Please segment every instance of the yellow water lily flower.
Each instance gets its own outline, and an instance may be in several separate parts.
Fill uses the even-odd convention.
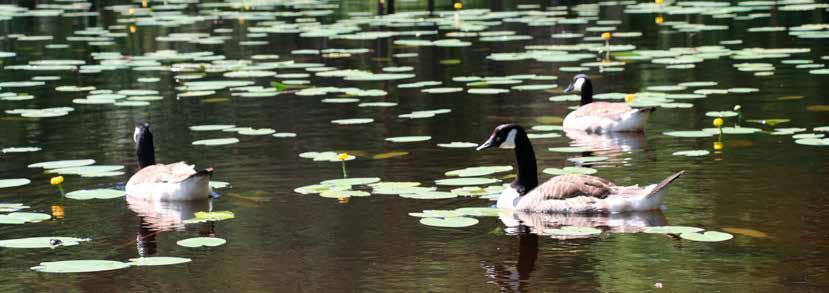
[[[609,32],[605,32],[601,34],[601,38],[604,40],[610,40],[612,36],[613,35]]]
[[[661,25],[664,21],[664,20],[663,16],[659,15],[661,16],[657,16],[654,21],[656,24]]]
[[[634,101],[636,97],[634,94],[630,94],[625,96],[625,102],[629,104],[632,104]]]
[[[463,4],[460,2],[455,2],[453,6],[455,8],[453,9],[459,10],[463,8]]]
[[[338,153],[337,159],[341,161],[344,161],[349,158],[350,155],[347,153],[340,153],[339,155]]]
[[[722,127],[722,126],[724,122],[722,118],[717,118],[713,120],[713,126],[718,127]]]
[[[655,0],[655,3],[659,5],[662,5],[664,2],[664,0]]]
[[[58,185],[64,182],[64,178],[61,176],[55,176],[57,177],[52,177],[50,181],[51,185]]]

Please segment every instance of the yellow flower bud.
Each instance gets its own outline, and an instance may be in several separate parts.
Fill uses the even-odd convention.
[[[664,0],[655,0],[655,3],[659,5],[662,5],[664,2]]]
[[[724,122],[722,118],[717,118],[713,120],[713,125],[716,127],[722,127],[722,126]]]
[[[61,176],[55,176],[57,177],[52,177],[50,181],[52,185],[58,185],[64,182],[64,178]]]
[[[625,102],[629,104],[632,104],[634,101],[636,97],[634,94],[630,94],[625,96]]]
[[[605,32],[601,34],[601,38],[604,40],[610,40],[612,36],[613,35],[609,32]]]
[[[142,9],[143,8],[147,8],[148,6],[148,0],[143,0],[141,4]]]
[[[715,141],[713,144],[713,149],[716,151],[721,151],[723,149],[723,145],[722,142],[718,141]]]
[[[463,8],[463,4],[460,2],[455,2],[453,6],[455,8],[453,9],[459,10]]]
[[[339,161],[344,161],[349,158],[349,154],[347,153],[339,153],[337,157]]]
[[[130,33],[135,33],[137,31],[137,27],[135,25],[131,25],[130,27],[129,25],[129,29]]]
[[[133,8],[129,8],[128,10],[128,14],[131,15],[135,14],[135,9]]]
[[[663,16],[657,16],[654,21],[656,24],[661,25],[664,21],[664,20]]]

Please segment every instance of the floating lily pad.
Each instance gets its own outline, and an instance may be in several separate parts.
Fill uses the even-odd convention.
[[[733,235],[727,233],[715,231],[707,231],[703,233],[697,232],[689,232],[681,233],[679,236],[684,239],[688,240],[706,242],[716,242],[729,240],[733,238]]]
[[[393,137],[385,138],[386,141],[396,142],[400,143],[411,142],[415,142],[426,141],[431,139],[431,136],[402,136],[400,137]]]
[[[294,192],[302,194],[314,194],[323,192],[331,190],[345,190],[350,189],[350,185],[330,185],[314,184],[316,185],[311,185],[295,188]]]
[[[695,227],[683,226],[656,226],[647,228],[642,232],[646,233],[663,234],[674,234],[691,233],[703,231],[705,229]]]
[[[173,265],[177,264],[188,263],[192,261],[192,260],[188,258],[174,257],[142,257],[138,258],[132,258],[129,263],[134,266],[154,266]]]
[[[437,144],[437,146],[445,148],[474,148],[478,146],[478,144],[469,142],[450,142],[452,143],[447,143]]]
[[[24,209],[31,207],[25,205],[21,203],[0,203],[0,212],[13,212]]]
[[[397,195],[408,194],[415,194],[419,193],[435,191],[436,187],[407,186],[396,186],[398,187],[390,186],[385,187],[374,187],[372,191],[373,194]]]
[[[5,153],[12,153],[31,152],[36,152],[41,150],[41,148],[39,147],[11,147],[7,148],[3,148],[0,152]]]
[[[194,218],[182,221],[186,224],[198,223],[212,221],[219,221],[236,218],[233,212],[227,211],[217,211],[213,212],[198,212],[194,213]]]
[[[829,146],[829,138],[806,138],[802,139],[799,139],[795,140],[795,143],[804,145],[819,146]]]
[[[225,145],[234,144],[239,142],[239,139],[235,138],[220,138],[216,139],[211,139],[199,140],[192,142],[192,145],[199,145],[212,146]]]
[[[89,190],[83,190],[73,191],[66,194],[66,197],[69,198],[78,200],[101,199],[110,199],[125,196],[125,191],[112,189],[93,189]]]
[[[195,248],[198,247],[214,247],[223,245],[227,242],[225,239],[213,237],[193,237],[195,238],[190,238],[182,240],[177,241],[177,245],[185,247]]]
[[[568,160],[573,162],[580,163],[590,163],[608,160],[609,159],[608,157],[600,156],[590,156],[586,157],[568,158]]]
[[[459,208],[454,211],[461,213],[466,216],[481,217],[497,217],[501,211],[501,209],[489,207],[467,207],[463,208]]]
[[[460,217],[451,217],[447,218],[422,218],[419,222],[422,224],[430,226],[452,228],[458,228],[471,226],[476,224],[480,221],[474,218]]]
[[[78,167],[90,165],[94,164],[96,160],[88,159],[83,159],[81,160],[65,160],[42,162],[36,163],[28,165],[28,168],[56,169],[63,168]]]
[[[13,248],[53,248],[61,246],[72,246],[77,245],[81,242],[88,241],[91,239],[86,239],[70,237],[33,237],[31,238],[24,238],[16,239],[0,240],[0,247]]]
[[[275,130],[268,128],[252,129],[254,128],[246,128],[248,129],[243,129],[236,132],[242,135],[249,135],[254,136],[269,135],[275,133]]]
[[[590,227],[563,226],[557,229],[544,229],[543,233],[555,236],[588,236],[601,234],[602,230]]]
[[[677,156],[704,156],[709,154],[710,152],[706,150],[687,150],[685,151],[679,151],[672,153],[672,155]]]
[[[454,198],[459,195],[449,192],[439,191],[421,191],[416,193],[400,193],[400,197],[406,198],[417,199],[445,199]]]
[[[451,190],[451,192],[456,194],[460,196],[479,197],[487,196],[496,195],[500,194],[504,189],[504,187],[499,185],[494,185],[483,188],[476,186],[467,186],[456,188]]]
[[[527,137],[530,139],[535,139],[550,138],[554,138],[561,137],[561,134],[553,132],[549,132],[547,133],[531,133],[527,134]]]
[[[0,188],[2,188],[15,187],[29,184],[31,182],[29,179],[21,178],[16,178],[14,179],[0,179]]]
[[[696,138],[701,137],[710,137],[716,134],[714,133],[703,131],[672,131],[670,132],[664,132],[663,134],[670,136],[679,137],[692,137]]]
[[[114,172],[120,170],[124,168],[124,166],[118,165],[93,165],[89,166],[73,167],[47,170],[47,173],[55,173],[65,175],[73,174],[76,175],[83,175],[81,176],[89,175],[93,176],[97,174]]]
[[[366,177],[364,178],[349,178],[337,179],[327,180],[320,183],[320,184],[325,185],[353,186],[354,185],[364,185],[378,182],[382,179],[375,177]]]
[[[327,190],[319,193],[321,197],[330,198],[338,198],[359,197],[366,197],[372,195],[368,192],[363,191],[347,190]]]
[[[449,171],[444,174],[447,176],[470,177],[475,177],[484,176],[497,173],[505,172],[513,170],[513,166],[482,166],[480,167],[472,167],[456,170]]]
[[[343,125],[360,124],[365,124],[374,122],[374,119],[368,118],[355,118],[351,119],[346,119],[332,120],[331,123]]]
[[[38,266],[32,267],[31,269],[39,272],[52,273],[80,273],[104,271],[123,269],[129,267],[131,264],[117,261],[101,260],[69,260],[67,261],[47,262],[43,262]]]
[[[734,117],[739,115],[739,113],[732,111],[709,111],[711,112],[706,112],[705,115],[709,117]]]
[[[578,174],[587,175],[594,174],[598,172],[598,170],[592,168],[582,167],[565,167],[560,169],[558,168],[545,168],[542,172],[547,174],[556,175],[573,175]]]
[[[436,180],[435,184],[439,185],[456,186],[479,185],[493,184],[494,183],[499,182],[499,180],[491,178],[468,177],[470,178],[457,178]]]
[[[46,214],[42,213],[20,212],[14,212],[7,214],[0,214],[0,224],[13,224],[34,223],[43,221],[51,219],[51,215]]]
[[[441,218],[460,217],[464,215],[464,213],[453,210],[424,210],[419,213],[409,213],[408,215],[416,217],[427,218]]]
[[[193,131],[216,131],[235,127],[235,125],[198,125],[196,126],[190,126],[189,129]]]

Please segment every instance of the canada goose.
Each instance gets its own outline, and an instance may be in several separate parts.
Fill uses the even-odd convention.
[[[570,213],[616,213],[632,211],[642,211],[658,209],[670,183],[684,173],[684,170],[670,176],[659,183],[643,187],[635,186],[618,186],[607,180],[598,177],[586,175],[563,175],[554,177],[542,184],[538,185],[536,161],[533,148],[524,129],[516,124],[503,124],[495,128],[489,138],[476,149],[496,148],[515,149],[518,173],[514,182],[503,191],[497,202],[497,207],[523,212]]]
[[[563,128],[570,130],[577,130],[592,133],[615,132],[642,132],[650,112],[655,111],[654,107],[637,109],[631,107],[625,103],[594,102],[592,83],[586,75],[579,74],[574,77],[573,82],[563,91],[567,93],[578,90],[581,94],[580,106],[566,116],[563,122]]]
[[[212,192],[209,183],[213,168],[196,171],[193,166],[182,162],[164,165],[155,163],[153,137],[148,123],[138,123],[135,128],[134,139],[136,144],[139,169],[126,183],[126,192],[128,196],[142,198],[146,200],[163,201],[192,200],[207,199]]]

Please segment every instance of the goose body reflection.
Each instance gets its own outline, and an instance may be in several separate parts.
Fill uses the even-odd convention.
[[[196,212],[211,210],[211,204],[210,200],[188,201],[149,201],[139,198],[131,197],[127,197],[127,202],[129,209],[136,213],[139,219],[139,228],[136,237],[136,244],[139,256],[144,256],[155,255],[157,247],[155,239],[157,235],[162,232],[173,231],[181,231],[185,230],[185,220],[193,218]],[[213,222],[199,224],[202,229],[206,229],[206,231],[200,231],[200,234],[213,234],[212,228]]]
[[[652,210],[660,208],[662,199],[667,193],[669,185],[683,174],[681,170],[658,183],[643,187],[637,186],[619,186],[605,179],[587,175],[563,175],[554,177],[542,184],[538,185],[536,160],[532,146],[524,129],[516,124],[504,124],[495,128],[487,141],[480,145],[477,149],[499,148],[514,149],[518,168],[516,179],[500,196],[496,205],[500,208],[512,209],[524,212],[562,213],[615,213]]]
[[[565,131],[565,135],[571,140],[570,145],[576,147],[583,147],[591,150],[591,154],[599,156],[616,157],[626,153],[646,147],[646,140],[644,134],[639,132],[618,132],[602,134],[592,134],[581,131]]]

